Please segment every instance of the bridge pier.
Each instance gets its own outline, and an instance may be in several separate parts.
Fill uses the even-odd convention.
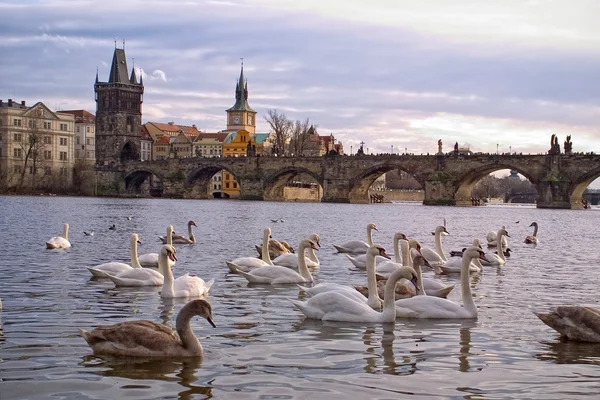
[[[458,203],[455,199],[456,187],[453,181],[449,179],[442,179],[438,176],[430,177],[425,183],[425,195],[423,203],[425,205],[449,205],[472,206],[471,201]]]
[[[570,182],[566,180],[561,180],[551,175],[550,177],[539,182],[536,186],[539,195],[537,203],[537,208],[550,209],[583,209],[583,204],[580,197],[578,200],[572,202],[570,194]]]
[[[264,200],[264,190],[262,178],[259,174],[245,174],[240,180],[240,195],[239,200]]]
[[[350,185],[348,179],[325,179],[323,186],[323,196],[320,202],[341,203],[350,203],[350,192],[349,187]],[[365,202],[368,203],[368,197]]]

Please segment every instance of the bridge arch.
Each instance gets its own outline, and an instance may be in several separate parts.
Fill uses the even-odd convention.
[[[595,180],[600,177],[600,165],[594,168],[593,168],[577,178],[576,180],[572,182],[570,186],[569,191],[571,206],[574,209],[578,209],[583,207],[583,195],[588,186]]]
[[[526,178],[535,186],[539,197],[540,193],[537,187],[538,179],[533,174],[517,165],[509,163],[492,163],[494,164],[483,165],[477,168],[472,169],[458,178],[456,185],[456,190],[455,197],[456,205],[472,205],[471,198],[471,194],[476,184],[483,178],[491,173],[504,169],[515,170]]]
[[[412,170],[401,163],[388,162],[384,162],[380,164],[373,165],[365,169],[355,178],[350,181],[349,190],[350,203],[369,203],[369,189],[378,177],[392,170],[400,170],[408,174],[417,181],[422,188],[425,189],[425,179],[421,175],[416,173]]]
[[[146,192],[151,195],[158,197],[162,194],[163,182],[163,178],[150,169],[135,169],[125,174],[125,188],[127,192],[134,194],[146,194]]]
[[[263,179],[264,185],[264,193],[263,197],[265,201],[284,201],[284,189],[287,182],[295,176],[303,174],[309,175],[311,177],[323,188],[323,180],[322,176],[306,168],[294,166],[288,166],[273,173],[267,176]]]
[[[209,165],[205,165],[195,168],[188,174],[185,187],[186,191],[185,197],[203,199],[213,198],[213,192],[221,193],[221,197],[227,197],[223,187],[215,189],[211,186],[213,176],[221,171],[226,171],[233,176],[236,181],[240,184],[240,180],[236,173],[230,169],[216,163]],[[221,181],[221,186],[225,183]]]

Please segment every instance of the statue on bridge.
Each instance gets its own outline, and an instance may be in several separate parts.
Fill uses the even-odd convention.
[[[558,138],[557,135],[553,134],[551,136],[551,147],[549,151],[549,154],[560,154],[560,146],[558,142]]]
[[[440,138],[438,141],[438,154],[442,154],[443,153],[442,150],[442,141]]]
[[[360,147],[357,152],[357,155],[364,155],[364,151],[363,146],[365,144],[362,140],[360,143]]]
[[[564,153],[567,154],[572,154],[572,148],[571,135],[567,135],[567,139],[564,143]]]

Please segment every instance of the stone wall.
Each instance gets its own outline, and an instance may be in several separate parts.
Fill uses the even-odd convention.
[[[421,190],[417,191],[390,190],[389,190],[369,190],[369,195],[376,194],[384,196],[385,202],[402,201],[414,201],[423,202],[424,198],[424,191]]]
[[[314,189],[309,188],[287,187],[287,185],[284,189],[284,201],[303,202],[320,202],[323,193],[321,186]]]

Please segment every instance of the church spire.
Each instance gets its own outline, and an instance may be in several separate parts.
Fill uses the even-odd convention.
[[[248,105],[248,91],[247,82],[244,77],[243,62],[242,58],[240,77],[236,85],[236,92],[235,96],[236,98],[236,102],[233,107],[226,111],[243,111],[256,112]]]

